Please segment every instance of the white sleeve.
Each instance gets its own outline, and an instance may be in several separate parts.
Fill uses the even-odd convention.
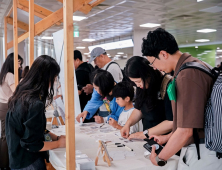
[[[107,70],[107,71],[111,73],[114,79],[117,83],[121,82],[123,78],[122,72],[120,68],[117,64],[111,64]]]
[[[10,86],[13,84],[14,84],[14,75],[11,73],[7,73],[5,78],[5,82]]]

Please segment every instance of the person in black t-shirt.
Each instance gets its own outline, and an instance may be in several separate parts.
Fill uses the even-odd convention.
[[[149,137],[149,135],[160,135],[165,134],[172,131],[173,123],[173,117],[171,103],[166,92],[166,87],[162,86],[171,80],[169,75],[162,75],[160,71],[152,69],[151,65],[147,59],[137,56],[135,56],[128,60],[126,67],[126,75],[137,85],[135,104],[135,109],[128,120],[125,125],[121,130],[121,134],[124,138],[128,138],[130,139],[135,138],[140,139],[144,139]],[[142,119],[143,126],[143,132],[139,132],[129,135],[130,127]]]
[[[92,95],[93,94],[88,94],[88,95],[84,92],[82,88],[86,86],[87,84],[91,84],[91,74],[94,70],[93,66],[92,65],[82,61],[82,55],[80,51],[76,50],[74,52],[74,63],[76,74],[77,83],[78,89],[79,98],[80,100],[81,112],[83,112],[83,110],[88,101],[91,99]],[[86,119],[85,118],[84,123],[91,122],[95,122],[94,118],[92,118],[88,120]]]

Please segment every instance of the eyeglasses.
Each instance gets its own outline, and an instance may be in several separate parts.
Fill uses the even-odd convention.
[[[156,56],[152,63],[151,63],[148,65],[152,67],[154,62],[155,62],[156,58]]]

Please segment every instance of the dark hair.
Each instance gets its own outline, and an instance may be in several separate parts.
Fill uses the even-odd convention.
[[[11,73],[14,74],[14,53],[12,53],[8,55],[2,67],[0,74],[0,85],[2,85],[5,79],[5,77],[7,73]],[[19,54],[18,57],[18,59],[22,60],[22,58]]]
[[[125,82],[121,82],[117,84],[116,85],[113,90],[112,93],[113,96],[117,98],[117,97],[121,97],[123,99],[127,98],[125,97],[130,97],[130,101],[132,101],[134,97],[134,89],[131,83]]]
[[[24,78],[28,72],[29,70],[29,66],[26,66],[23,70],[22,74],[22,78]]]
[[[26,76],[25,77],[18,85],[13,95],[9,100],[9,108],[10,110],[14,110],[17,101],[20,100],[21,102],[22,108],[26,111],[28,110],[29,106],[39,100],[43,101],[45,104],[47,98],[49,101],[49,105],[52,102],[54,93],[54,88],[53,90],[54,82],[56,77],[59,73],[60,72],[60,68],[56,61],[51,57],[46,55],[42,55],[35,60]]]
[[[161,50],[165,51],[170,54],[172,55],[173,54],[179,50],[178,45],[173,35],[161,28],[157,28],[156,30],[148,32],[147,38],[143,38],[142,48],[142,52],[143,56],[152,56],[156,58],[159,58],[159,56],[158,56]]]
[[[155,106],[157,102],[158,98],[158,93],[160,89],[162,80],[162,76],[160,72],[161,71],[155,70],[149,66],[149,61],[145,58],[137,56],[134,56],[127,61],[126,68],[126,75],[130,78],[141,78],[143,82],[143,89],[137,88],[136,95],[136,102],[140,108],[142,106],[143,102],[147,102],[147,105],[149,109],[153,109]],[[148,84],[148,89],[144,88],[146,87],[146,84]]]
[[[93,72],[93,81],[92,81],[95,85],[99,87],[100,91],[100,94],[101,92],[103,98],[106,98],[104,97],[109,96],[109,93],[113,90],[114,86],[114,81],[115,83],[113,76],[109,72],[105,70],[97,69],[97,70]]]
[[[74,50],[74,60],[78,59],[82,61],[82,55],[80,51],[78,50]]]

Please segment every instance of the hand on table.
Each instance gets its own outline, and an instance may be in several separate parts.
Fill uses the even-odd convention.
[[[115,128],[118,128],[118,122],[112,118],[109,118],[109,125],[110,125]]]
[[[149,139],[154,138],[154,141],[158,143],[159,145],[163,145],[163,144],[167,143],[168,140],[167,135],[158,135],[160,136],[155,135],[151,135],[149,138]]]
[[[128,138],[129,140],[134,139],[144,139],[147,137],[142,133],[144,132],[138,132],[131,134]]]
[[[102,123],[104,123],[104,121],[103,117],[99,116],[94,116],[95,122],[99,124]]]
[[[128,138],[129,137],[130,127],[126,125],[124,125],[124,126],[120,131],[122,137],[124,138]]]
[[[79,114],[76,118],[76,119],[80,124],[80,118],[82,117],[83,118],[82,121],[83,123],[88,113],[87,111],[83,111],[83,112]]]
[[[91,84],[87,84],[86,86],[81,89],[86,93],[86,95],[93,93],[93,85]]]
[[[61,135],[58,140],[58,147],[61,148],[65,148],[66,146],[66,136],[62,135]]]
[[[157,155],[155,152],[155,148],[156,150],[155,146],[152,146],[152,151],[150,157],[150,161],[151,159],[152,164],[158,166],[156,159]]]

